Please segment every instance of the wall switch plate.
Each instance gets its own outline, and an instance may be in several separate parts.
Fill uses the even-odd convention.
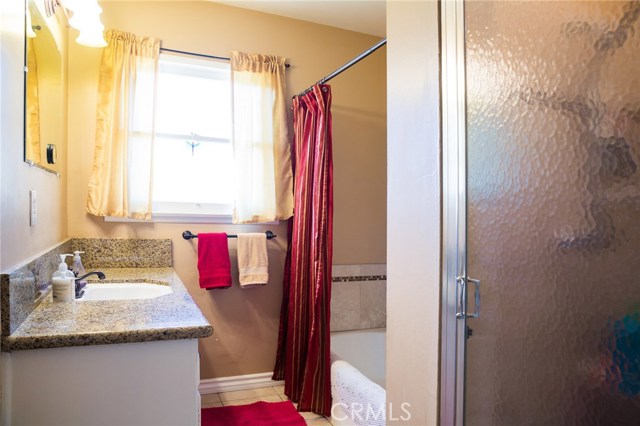
[[[30,226],[35,226],[37,223],[37,192],[34,190],[30,190],[29,194],[30,196]]]

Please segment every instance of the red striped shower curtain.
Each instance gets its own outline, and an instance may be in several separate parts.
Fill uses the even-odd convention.
[[[330,376],[330,323],[331,277],[333,229],[333,187],[331,97],[330,85],[317,85],[307,94],[293,98],[294,140],[292,146],[294,174],[294,216],[289,222],[289,247],[285,264],[283,296],[277,358],[273,379],[285,381],[285,393],[292,401],[297,402],[299,411],[311,411],[329,416],[331,409]]]

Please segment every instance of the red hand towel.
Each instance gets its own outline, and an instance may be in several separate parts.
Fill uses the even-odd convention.
[[[230,287],[232,283],[230,269],[230,261],[228,249],[227,237],[227,233],[198,233],[198,261],[199,279],[200,287],[205,289],[222,288],[226,288]]]

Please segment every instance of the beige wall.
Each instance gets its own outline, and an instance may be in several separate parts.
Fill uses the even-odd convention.
[[[54,175],[34,167],[29,167],[23,160],[23,126],[24,114],[23,91],[24,77],[23,73],[24,43],[24,3],[19,1],[2,1],[0,13],[2,38],[2,47],[0,64],[2,76],[0,84],[2,110],[0,127],[1,137],[1,195],[0,218],[1,222],[0,270],[5,271],[30,259],[50,247],[59,243],[67,237],[66,202],[67,191],[66,154],[62,145],[58,154],[62,178],[58,179]],[[36,190],[38,197],[38,224],[32,227],[29,223],[29,193],[31,189]]]
[[[68,213],[70,234],[75,237],[172,238],[174,266],[196,301],[214,327],[214,336],[200,341],[201,378],[211,378],[270,371],[274,363],[280,309],[282,272],[286,247],[286,224],[261,226],[174,224],[143,224],[109,223],[85,213],[88,180],[92,161],[97,79],[101,51],[70,43],[69,128],[69,182]],[[207,2],[120,2],[102,2],[105,27],[161,38],[164,47],[225,56],[232,50],[273,54],[287,57],[292,66],[287,73],[289,95],[299,92],[378,41],[375,37]],[[331,82],[333,90],[335,201],[335,248],[334,263],[384,263],[386,255],[385,225],[386,221],[385,183],[386,179],[386,61],[384,48]],[[196,243],[183,240],[180,235],[186,228],[196,232],[239,232],[273,230],[279,237],[269,242],[270,282],[266,288],[242,290],[236,287],[228,290],[210,292],[199,289],[196,266]],[[230,242],[231,258],[234,263],[235,242]]]
[[[417,2],[389,1],[387,6],[388,64],[388,156],[389,162],[388,183],[387,330],[387,398],[396,419],[404,415],[400,405],[408,402],[411,416],[407,421],[388,419],[388,424],[405,424],[415,426],[436,425],[438,417],[439,324],[440,286],[440,203],[439,64],[438,3],[434,1]]]

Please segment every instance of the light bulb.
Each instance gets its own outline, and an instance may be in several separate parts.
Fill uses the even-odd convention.
[[[86,29],[81,31],[79,35],[76,39],[76,42],[82,45],[90,47],[103,47],[107,46],[107,42],[104,40],[102,29]]]
[[[69,21],[69,25],[74,28],[81,31],[85,29],[92,28],[98,24],[102,25],[100,19],[99,14],[90,13],[82,11],[78,11],[80,12],[75,12]]]
[[[89,12],[94,13],[100,14],[102,11],[97,1],[98,0],[63,0],[62,5],[67,9],[75,13],[79,11]]]

